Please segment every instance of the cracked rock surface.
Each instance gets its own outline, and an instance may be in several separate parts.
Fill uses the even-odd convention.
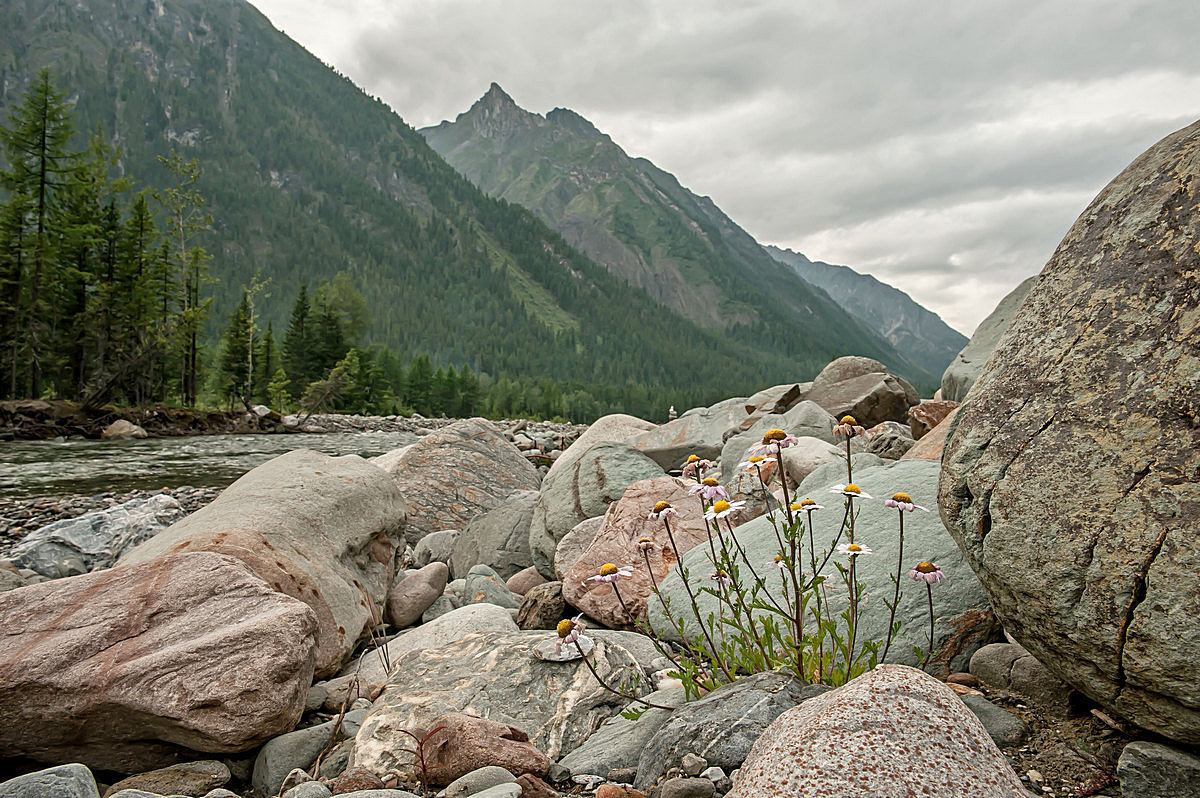
[[[1200,743],[1200,540],[1200,314],[1200,125],[1199,121],[1157,143],[1114,179],[1081,215],[1042,272],[965,399],[946,446],[939,489],[941,514],[988,593],[995,611],[1011,634],[1051,671],[1097,701],[1136,724],[1182,742]]]

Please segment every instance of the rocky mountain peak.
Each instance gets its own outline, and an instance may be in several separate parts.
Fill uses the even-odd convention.
[[[469,121],[482,136],[489,138],[504,138],[516,132],[529,129],[544,123],[540,117],[519,107],[511,97],[497,83],[492,82],[487,92],[455,121]]]
[[[553,109],[546,114],[546,120],[551,123],[584,137],[599,140],[611,141],[610,137],[599,130],[588,120],[570,109],[558,107]]]

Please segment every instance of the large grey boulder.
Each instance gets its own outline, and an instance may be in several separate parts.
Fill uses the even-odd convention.
[[[869,358],[849,356],[835,359],[815,379],[805,399],[819,405],[837,419],[847,414],[852,415],[860,425],[868,428],[885,421],[906,422],[909,407],[920,403],[920,397],[913,386],[903,379],[891,374],[883,364]]]
[[[940,673],[965,669],[972,653],[983,641],[964,635],[977,622],[989,622],[987,596],[936,512],[905,512],[904,564],[896,619],[902,624],[889,652],[888,662],[918,664],[913,647],[929,648],[927,594],[923,583],[914,583],[906,573],[923,559],[939,564],[947,577],[934,587],[935,645],[942,651],[927,667]],[[938,462],[910,459],[885,466],[855,467],[854,480],[873,499],[856,501],[856,541],[874,550],[872,554],[859,557],[857,573],[870,599],[860,618],[859,640],[884,640],[889,615],[883,601],[892,599],[899,555],[897,510],[884,507],[884,500],[901,491],[909,493],[916,502],[932,509],[939,471]],[[840,525],[844,509],[839,495],[829,493],[829,486],[845,483],[845,466],[834,462],[817,469],[797,488],[796,497],[812,497],[826,508],[813,513],[817,544],[822,555]],[[786,601],[772,560],[779,550],[775,529],[765,515],[734,528],[734,534],[777,602]],[[673,611],[682,618],[690,636],[702,634],[676,568],[659,584]],[[682,557],[694,590],[712,585],[709,547],[705,545],[693,549]],[[832,562],[825,571],[831,578],[828,596],[835,616],[845,607],[846,599]],[[647,605],[651,626],[666,638],[676,637],[656,601]],[[720,618],[719,605],[714,595],[697,595],[703,619],[711,612]],[[737,560],[749,585],[753,583],[744,562]],[[845,557],[833,555],[845,564]]]
[[[1136,798],[1195,798],[1200,780],[1200,756],[1148,741],[1136,741],[1125,746],[1120,755],[1117,766],[1117,774],[1123,796],[1132,796]]]
[[[606,442],[624,442],[637,435],[656,429],[658,425],[630,415],[622,414],[610,414],[596,420],[552,463],[549,470],[550,475],[567,469],[572,465],[595,444]]]
[[[744,399],[738,399],[686,414],[675,420],[629,439],[629,443],[659,464],[664,472],[681,468],[688,456],[693,455],[716,462],[720,457],[725,438],[739,430],[742,423],[749,418]]]
[[[777,717],[823,689],[808,687],[801,681],[783,672],[766,672],[744,677],[733,683],[721,686],[702,698],[680,706],[646,744],[638,759],[635,786],[645,790],[671,767],[679,766],[683,756],[689,753],[703,757],[709,765],[720,767],[728,772],[740,767],[754,742]]]
[[[1020,780],[977,718],[949,688],[921,671],[896,665],[880,667],[780,715],[755,742],[727,798],[759,798],[763,796],[928,796],[932,798],[1029,798]]]
[[[148,498],[132,499],[116,506],[55,522],[31,532],[9,551],[7,558],[19,567],[29,568],[51,579],[72,575],[64,570],[64,561],[69,558],[81,561],[88,571],[111,566],[125,551],[152,537],[186,515],[180,503],[172,497],[164,494],[158,494]]]
[[[537,470],[493,423],[481,418],[460,420],[419,440],[397,457],[380,461],[399,487],[411,510],[405,537],[411,545],[435,531],[463,528],[470,520],[501,503],[517,490],[538,490],[540,479]]]
[[[522,729],[537,749],[554,759],[579,746],[604,720],[620,711],[627,701],[604,690],[582,661],[550,662],[535,658],[533,648],[549,640],[552,633],[532,631],[474,634],[443,645],[413,651],[399,659],[387,686],[374,705],[357,736],[354,763],[380,773],[392,768],[409,769],[412,761],[403,731],[430,727],[431,721],[449,712],[464,712]],[[614,685],[636,677],[645,682],[645,673],[628,650],[606,638],[595,636],[595,648],[589,659],[603,678]]]
[[[131,773],[169,765],[194,752],[230,753],[248,750],[291,728],[300,718],[312,679],[316,621],[310,607],[273,589],[238,560],[211,552],[170,554],[144,563],[131,563],[71,578],[40,583],[0,595],[0,624],[6,633],[0,663],[0,757],[21,756],[48,762],[73,759],[100,769]]]
[[[1195,343],[1200,337],[1200,201],[1193,176],[1200,168],[1200,121],[1158,142],[1109,184],[1073,226],[1029,292],[960,409],[944,451],[939,503],[945,520],[980,578],[1004,627],[1048,669],[1096,701],[1138,725],[1184,743],[1200,743],[1200,557],[1200,366]]]
[[[663,469],[649,457],[625,444],[608,442],[594,445],[570,467],[547,476],[535,503],[529,532],[532,563],[546,579],[555,579],[553,559],[558,542],[581,521],[604,514],[609,504],[619,498],[628,485],[640,480],[663,475]]]
[[[818,404],[806,400],[798,403],[782,414],[765,415],[748,428],[728,437],[722,448],[719,460],[722,478],[728,482],[735,474],[738,463],[745,460],[751,447],[761,442],[764,434],[769,430],[777,428],[797,437],[809,437],[833,444],[833,430],[836,420]]]
[[[559,541],[555,549],[553,562],[555,574],[558,581],[562,580],[570,569],[583,555],[591,545],[604,524],[604,515],[582,520]]]
[[[472,520],[456,537],[449,564],[453,578],[463,578],[474,565],[486,564],[505,579],[532,564],[529,548],[529,529],[538,492],[534,491],[519,491],[485,513]]]
[[[99,798],[99,792],[94,778],[88,768],[81,764],[68,764],[54,767],[10,779],[0,784],[0,798]]]
[[[587,739],[583,744],[559,760],[559,764],[575,774],[606,774],[613,769],[636,767],[646,747],[673,714],[669,709],[647,708],[637,703],[630,703],[626,709],[645,710],[633,720],[619,714],[608,718]],[[685,696],[683,688],[675,687],[653,692],[645,697],[648,702],[669,707],[678,707],[684,704]]]
[[[124,554],[120,563],[144,562],[167,553],[210,551],[227,554],[243,562],[275,589],[311,606],[319,624],[315,674],[320,678],[336,673],[373,622],[368,599],[382,609],[393,578],[393,560],[397,545],[402,545],[405,513],[402,496],[386,473],[356,455],[334,457],[308,450],[297,450],[272,459],[239,478],[214,501]]]
[[[966,346],[958,353],[944,372],[941,383],[942,400],[962,402],[979,375],[981,370],[1010,324],[1015,314],[1037,279],[1035,275],[1024,280],[999,302],[996,307],[977,327]]]

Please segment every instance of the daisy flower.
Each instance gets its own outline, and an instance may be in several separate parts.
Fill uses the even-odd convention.
[[[909,572],[909,576],[915,581],[923,581],[930,585],[939,583],[945,576],[940,567],[930,562],[924,561],[919,563]]]
[[[637,541],[636,546],[637,550],[644,553],[652,551],[657,548],[656,544],[648,537],[642,537]]]
[[[560,655],[563,644],[570,645],[575,643],[586,629],[585,624],[581,621],[582,613],[571,619],[564,619],[559,622],[556,627],[556,632],[558,636],[556,643],[556,655]]]
[[[682,477],[685,479],[698,479],[703,478],[704,473],[715,465],[712,461],[701,458],[693,454],[689,456],[682,468]]]
[[[862,555],[868,555],[873,553],[872,548],[855,543],[846,543],[838,546],[838,550],[840,554],[854,557]]]
[[[619,567],[611,563],[606,563],[599,568],[599,573],[590,577],[585,581],[594,581],[610,583],[618,582],[622,578],[632,576],[632,568],[628,566]]]
[[[754,471],[760,468],[764,468],[769,464],[776,462],[777,458],[759,455],[751,455],[747,460],[738,464],[737,468],[746,471]]]
[[[921,510],[926,512],[930,512],[927,508],[914,504],[910,495],[904,492],[898,492],[884,502],[885,506],[903,511]]]
[[[787,564],[784,557],[780,554],[775,556],[773,561],[776,567],[777,567],[781,570],[785,570],[787,568]]]
[[[838,493],[853,498],[863,498],[870,499],[872,497],[861,489],[857,484],[850,483],[843,485],[838,485],[830,488],[830,493]]]
[[[713,572],[710,576],[710,580],[714,581],[721,585],[728,585],[732,583],[731,579],[725,571],[718,569]]]
[[[706,520],[722,519],[742,508],[746,505],[745,501],[730,502],[723,499],[715,502],[704,515]]]
[[[834,427],[834,437],[852,437],[856,435],[869,435],[866,429],[859,425],[855,418],[849,415],[845,415],[840,420],[839,424]]]
[[[750,455],[764,455],[773,451],[777,447],[781,450],[797,444],[798,438],[786,433],[781,429],[776,428],[767,431],[763,437],[761,443],[757,444],[750,449]]]
[[[660,501],[655,504],[653,509],[648,516],[648,520],[661,520],[669,517],[678,515],[678,511],[669,503],[665,501]]]
[[[707,477],[688,491],[692,495],[700,494],[705,499],[711,501],[718,499],[723,499],[727,500],[729,498],[727,490],[722,486],[718,482],[715,478]]]
[[[810,513],[815,510],[825,509],[824,507],[810,498],[806,498],[800,501],[792,503],[790,507],[794,512],[798,512],[802,511]]]

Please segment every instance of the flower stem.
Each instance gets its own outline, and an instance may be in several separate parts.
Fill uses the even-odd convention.
[[[583,661],[589,670],[603,689],[620,697],[640,703],[650,708],[657,708],[671,710],[675,709],[673,707],[657,704],[645,700],[616,689],[610,686],[603,680],[587,657],[579,643],[578,639],[575,639],[574,644],[579,652]]]
[[[934,628],[935,622],[932,598],[932,585],[926,582],[930,623],[929,647],[919,667],[923,670],[932,655],[934,644]]]
[[[900,580],[903,572],[904,552],[904,531],[903,527],[904,511],[898,509],[899,517],[899,553],[898,566],[896,575],[894,596],[888,622],[886,643],[879,664],[885,663],[893,638],[893,630],[900,589]]]
[[[729,682],[734,682],[735,678],[721,657],[720,653],[703,622],[698,604],[694,593],[688,581],[687,575],[684,571],[682,561],[683,554],[676,543],[668,520],[664,517],[663,522],[676,557],[678,569],[681,581],[688,595],[697,622],[712,654],[713,659],[718,668],[724,673]]]

